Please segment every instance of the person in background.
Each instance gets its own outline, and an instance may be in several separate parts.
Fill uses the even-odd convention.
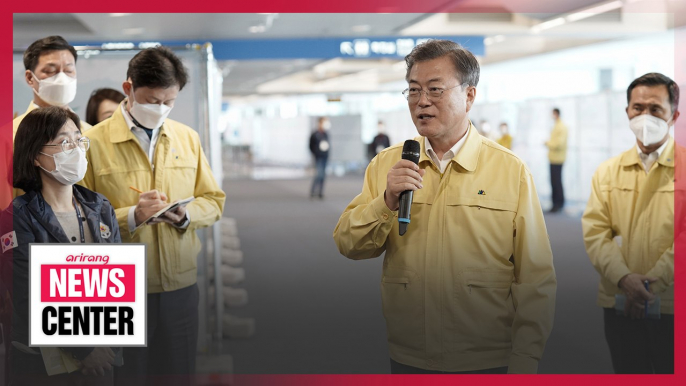
[[[19,125],[25,116],[31,111],[39,107],[56,106],[69,109],[69,104],[75,99],[77,88],[77,72],[76,68],[77,54],[75,49],[66,40],[59,36],[49,36],[33,42],[24,52],[23,61],[25,68],[25,80],[27,84],[33,91],[33,98],[25,113],[13,119],[13,138]],[[82,122],[82,131],[90,129],[91,125]]]
[[[86,121],[93,126],[112,116],[114,112],[119,106],[120,103],[125,99],[125,95],[118,91],[110,88],[101,88],[93,91],[89,99],[86,110]]]
[[[318,120],[318,124],[317,128],[310,137],[309,144],[310,151],[314,157],[315,163],[315,175],[311,186],[310,195],[311,198],[318,197],[323,200],[323,191],[326,174],[326,168],[331,147],[327,130],[331,129],[331,123],[327,117],[320,117]]]
[[[122,87],[126,98],[109,119],[104,120],[89,131],[92,149],[88,154],[89,167],[82,182],[84,186],[103,194],[112,202],[124,243],[146,243],[147,265],[147,347],[124,347],[124,366],[114,375],[119,385],[149,384],[155,382],[153,376],[167,376],[168,384],[191,384],[194,378],[197,349],[199,291],[197,283],[197,259],[201,246],[196,230],[210,226],[221,218],[226,195],[217,184],[203,150],[198,132],[183,124],[167,118],[174,107],[179,93],[188,81],[188,73],[179,57],[166,47],[159,46],[140,51],[130,61]],[[148,223],[150,217],[170,203],[192,197],[194,200]],[[139,193],[129,186],[144,192]]]
[[[512,137],[509,133],[509,131],[508,124],[505,122],[501,122],[500,127],[499,126],[501,135],[500,137],[497,141],[497,143],[506,148],[510,150],[512,149]]]
[[[552,329],[555,304],[556,281],[551,250],[543,215],[530,171],[517,156],[478,134],[468,115],[476,98],[480,67],[473,54],[456,43],[448,40],[430,40],[415,47],[406,58],[408,87],[402,94],[407,98],[409,112],[419,134],[415,139],[420,145],[418,165],[402,157],[403,144],[391,146],[375,157],[367,168],[361,193],[350,202],[338,221],[333,236],[341,254],[353,260],[369,259],[385,254],[381,278],[381,291],[392,373],[536,373],[548,337]],[[405,235],[399,235],[399,196],[405,190],[414,191],[410,224]]]
[[[599,166],[592,179],[592,191],[582,219],[585,246],[591,261],[601,278],[596,303],[603,308],[605,337],[608,344],[615,373],[649,373],[670,374],[674,372],[674,255],[675,221],[684,222],[683,205],[675,205],[675,175],[686,166],[686,148],[677,145],[669,132],[679,117],[679,87],[673,80],[659,73],[648,73],[634,80],[627,89],[627,113],[630,128],[636,138],[636,145],[619,155],[606,161]],[[660,307],[646,319],[645,305],[658,302]],[[620,294],[624,295],[623,304],[616,304],[622,300]],[[623,313],[618,313],[615,308],[622,308]]]
[[[549,141],[545,142],[549,150],[550,174],[552,193],[552,207],[548,212],[553,213],[561,211],[565,203],[564,191],[562,183],[562,168],[566,158],[568,130],[566,126],[560,118],[560,109],[554,108],[552,112],[554,124]]]
[[[104,347],[29,347],[29,243],[121,243],[121,236],[113,207],[104,196],[76,184],[85,174],[87,167],[86,153],[89,148],[89,140],[81,134],[79,118],[72,111],[56,107],[46,107],[33,110],[26,114],[16,133],[13,161],[14,172],[13,176],[14,186],[27,192],[13,200],[12,205],[0,214],[0,235],[3,260],[12,260],[12,300],[14,312],[12,319],[11,346],[11,385],[87,384],[92,385],[107,385],[113,382],[112,365],[121,360],[121,350]],[[81,371],[70,372],[62,362],[70,363]],[[46,369],[50,369],[50,377]]]
[[[369,159],[373,159],[379,153],[390,146],[390,139],[385,132],[385,126],[383,121],[379,120],[377,127],[377,134],[369,145],[368,147]]]

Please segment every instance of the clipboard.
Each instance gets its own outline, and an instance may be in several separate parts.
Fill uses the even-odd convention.
[[[142,225],[146,225],[152,220],[158,218],[166,213],[166,212],[174,210],[180,206],[184,206],[196,199],[192,196],[185,199],[177,201],[166,206],[154,214],[144,221],[143,220]]]

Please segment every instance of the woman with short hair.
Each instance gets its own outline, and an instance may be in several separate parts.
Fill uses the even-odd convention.
[[[90,143],[88,138],[82,136],[80,120],[77,115],[68,109],[56,107],[46,107],[34,110],[27,114],[18,128],[14,144],[13,165],[13,186],[27,192],[14,199],[11,205],[0,214],[0,235],[13,241],[7,245],[3,244],[3,259],[12,262],[13,275],[12,296],[14,314],[12,319],[11,376],[10,385],[60,384],[77,380],[71,377],[78,377],[79,384],[112,384],[112,367],[119,359],[112,349],[105,347],[67,347],[63,348],[29,347],[28,337],[29,283],[29,243],[121,243],[120,233],[115,213],[109,201],[102,195],[75,184],[83,178],[87,168],[86,152]],[[82,370],[69,373],[67,362]]]

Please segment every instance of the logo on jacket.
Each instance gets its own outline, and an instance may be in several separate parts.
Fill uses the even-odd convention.
[[[479,190],[478,193],[478,195],[486,195],[485,191],[483,190]]]
[[[109,226],[101,222],[100,223],[100,229],[101,237],[104,238],[108,238],[111,236],[111,232]]]
[[[0,237],[0,241],[2,245],[2,251],[3,253],[18,246],[17,238],[16,235],[15,231],[12,231]]]

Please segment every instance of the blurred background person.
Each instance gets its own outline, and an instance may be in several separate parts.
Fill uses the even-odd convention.
[[[327,132],[331,127],[330,120],[326,117],[320,117],[318,120],[318,125],[316,129],[311,135],[309,141],[309,148],[314,158],[315,164],[315,175],[311,186],[310,193],[311,198],[317,197],[323,200],[323,191],[326,174],[326,168],[331,146],[329,141],[329,137]]]
[[[14,199],[12,205],[3,212],[0,233],[4,241],[9,237],[13,242],[8,245],[3,244],[3,257],[13,260],[13,304],[11,360],[11,385],[63,385],[74,384],[103,385],[112,384],[112,364],[121,363],[121,350],[104,347],[29,347],[29,243],[121,243],[120,233],[113,207],[105,197],[86,188],[75,184],[83,178],[87,168],[86,152],[89,148],[89,138],[82,137],[79,118],[72,111],[56,107],[46,107],[30,111],[24,118],[17,131],[13,161],[14,171],[14,186],[27,192]],[[68,366],[59,362],[69,363],[81,370],[69,373]]]
[[[100,122],[112,116],[115,110],[125,98],[125,95],[118,91],[110,88],[101,88],[93,91],[88,102],[86,109],[86,122],[91,125],[94,126]]]
[[[550,179],[552,191],[552,207],[548,212],[553,213],[561,211],[565,203],[565,199],[562,181],[562,168],[566,159],[568,130],[566,126],[560,118],[560,110],[555,107],[552,111],[554,126],[551,132],[549,140],[545,144],[549,150],[548,154],[550,165]]]
[[[390,139],[386,133],[385,126],[384,122],[380,120],[377,125],[377,134],[369,145],[368,148],[369,156],[370,160],[374,158],[377,154],[391,145]]]
[[[512,149],[512,137],[509,132],[508,124],[506,122],[502,122],[499,127],[500,131],[500,136],[498,140],[497,139],[497,143],[506,148],[510,150]]]

